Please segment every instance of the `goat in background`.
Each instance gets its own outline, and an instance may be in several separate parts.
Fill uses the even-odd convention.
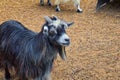
[[[70,39],[66,33],[66,28],[67,28],[73,24],[73,22],[67,22],[60,19],[55,16],[51,17],[46,16],[45,19],[46,21],[44,25],[42,26],[42,30],[38,33],[32,31],[23,26],[20,22],[14,20],[10,20],[5,22],[0,25],[0,68],[3,68],[5,71],[5,80],[10,80],[11,78],[11,76],[9,70],[12,66],[13,67],[15,71],[17,76],[18,76],[19,80],[31,80],[29,79],[38,80],[50,80],[50,74],[52,67],[54,61],[57,55],[58,52],[62,59],[65,59],[66,57],[65,47],[69,45],[70,43]]]
[[[82,9],[80,7],[80,0],[55,0],[56,10],[58,13],[60,10],[60,6],[58,6],[62,3],[66,3],[70,1],[74,1],[73,2],[77,9],[77,12],[80,13],[82,12]],[[40,0],[40,5],[44,5],[44,0]],[[52,1],[48,0],[47,3],[50,7],[51,6],[51,2]]]

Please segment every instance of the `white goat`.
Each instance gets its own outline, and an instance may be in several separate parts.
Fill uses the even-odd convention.
[[[82,12],[82,9],[80,7],[80,0],[55,0],[56,10],[58,13],[60,11],[60,7],[58,6],[62,3],[65,3],[69,1],[73,1],[74,4],[77,8],[77,12],[80,13]],[[44,0],[40,0],[40,5],[44,5]],[[49,4],[51,7],[51,3],[50,0],[48,0],[47,4],[48,2],[48,6]]]

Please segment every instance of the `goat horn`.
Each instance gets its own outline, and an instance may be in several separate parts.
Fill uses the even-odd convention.
[[[49,23],[53,22],[52,21],[50,17],[46,16],[43,18]]]
[[[54,15],[52,15],[53,18],[58,19],[58,17]]]
[[[74,22],[67,22],[67,25],[70,26],[74,24]]]

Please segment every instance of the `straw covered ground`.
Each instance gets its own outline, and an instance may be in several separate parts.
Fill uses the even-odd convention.
[[[66,4],[61,5],[61,12],[55,12],[55,7],[54,3],[52,7],[50,7],[45,4],[45,6],[40,6],[39,4],[39,0],[0,0],[0,23],[10,19],[18,20],[28,28],[34,31],[39,32],[41,29],[41,27],[44,23],[44,16],[49,15],[47,16],[55,15],[67,21],[74,21],[74,25],[70,28],[67,31],[67,32],[71,39],[71,44],[70,46],[66,48],[67,55],[67,59],[66,61],[62,61],[60,57],[58,56],[54,63],[54,65],[51,76],[53,80],[120,80],[120,4],[116,3],[112,3],[106,6],[101,10],[97,12],[96,12],[95,8],[96,4],[96,0],[81,0],[81,8],[83,9],[83,13],[76,13],[76,10],[72,3]],[[4,80],[3,79],[4,72],[2,70],[0,73],[0,80]]]

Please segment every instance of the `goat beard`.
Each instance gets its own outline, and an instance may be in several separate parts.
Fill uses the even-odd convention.
[[[64,60],[66,60],[66,55],[65,46],[59,46],[58,50],[60,57]]]

